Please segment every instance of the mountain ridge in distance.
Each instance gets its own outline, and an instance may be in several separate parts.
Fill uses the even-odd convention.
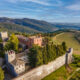
[[[57,30],[59,28],[56,27],[52,24],[48,22],[34,19],[24,18],[20,19],[16,19],[4,17],[0,17],[0,27],[6,28],[10,30],[15,30],[21,32],[33,33],[36,32],[36,33],[41,32],[52,32]]]

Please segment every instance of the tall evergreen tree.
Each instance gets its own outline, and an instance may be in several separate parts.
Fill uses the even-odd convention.
[[[28,54],[29,58],[28,56],[30,64],[32,67],[36,67],[42,65],[43,63],[43,57],[42,52],[40,47],[36,45],[35,45],[30,49],[30,53]]]
[[[62,46],[64,51],[67,51],[67,47],[65,42],[62,42]]]
[[[46,45],[43,49],[43,54],[42,52],[43,56],[43,63],[46,64],[48,63],[48,59],[47,55],[48,57],[46,47]]]
[[[43,60],[42,51],[41,51],[38,49],[37,48],[36,55],[36,66],[39,66],[43,64]]]
[[[56,47],[53,43],[52,41],[51,47],[52,49],[51,48],[52,52],[52,59],[53,61],[56,57]]]

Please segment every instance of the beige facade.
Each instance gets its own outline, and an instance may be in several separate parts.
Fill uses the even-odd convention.
[[[8,33],[6,32],[0,32],[0,37],[1,37],[3,41],[7,39],[8,39]]]
[[[16,51],[10,50],[12,51],[7,51],[6,53],[8,56],[8,62],[10,62],[14,61],[16,57],[15,52]]]
[[[42,41],[43,41],[41,36],[35,36],[29,37],[25,37],[21,35],[17,35],[18,39],[19,39],[20,43],[22,46],[27,46],[25,47],[31,48],[33,44],[34,45],[35,44],[39,46],[42,46]]]
[[[25,71],[25,65],[23,64],[19,64],[21,65],[18,65],[14,67],[17,74],[19,74]]]

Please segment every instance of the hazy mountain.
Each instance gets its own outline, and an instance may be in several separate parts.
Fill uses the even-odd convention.
[[[80,30],[80,23],[53,23],[53,26],[55,26],[60,29],[73,29]]]

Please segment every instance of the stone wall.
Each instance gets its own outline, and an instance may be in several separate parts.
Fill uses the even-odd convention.
[[[66,61],[65,62],[66,58],[66,55],[64,55],[60,57],[46,65],[43,65],[32,70],[28,72],[13,79],[11,80],[40,80],[51,73],[59,68],[64,65]],[[68,63],[70,63],[72,59],[73,48],[72,50],[71,48],[71,50],[68,54]],[[67,53],[66,52],[66,54],[67,54]]]

